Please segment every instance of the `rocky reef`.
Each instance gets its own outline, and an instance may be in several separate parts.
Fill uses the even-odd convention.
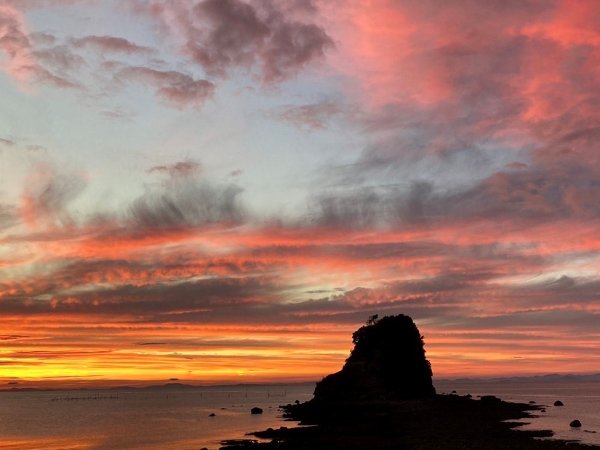
[[[354,348],[340,371],[326,377],[316,385],[313,399],[307,402],[282,406],[284,417],[300,422],[304,427],[272,429],[250,433],[257,437],[268,441],[246,440],[224,441],[222,449],[229,450],[363,450],[367,449],[390,450],[454,450],[475,449],[498,450],[600,450],[600,447],[556,440],[537,440],[552,436],[552,431],[517,431],[513,429],[542,407],[537,405],[505,402],[493,396],[482,396],[478,401],[469,395],[436,395],[432,380],[431,366],[425,356],[423,337],[410,317],[402,315],[380,318],[373,316],[353,334]]]

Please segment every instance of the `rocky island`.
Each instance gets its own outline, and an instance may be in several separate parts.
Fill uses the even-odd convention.
[[[513,429],[521,424],[520,420],[532,417],[542,406],[505,402],[493,396],[486,396],[476,399],[466,396],[436,394],[432,381],[432,368],[426,357],[423,339],[412,319],[404,314],[380,318],[373,316],[353,334],[354,348],[341,371],[327,376],[316,385],[313,399],[304,403],[282,406],[284,417],[301,422],[302,427],[273,429],[251,433],[255,436],[269,441],[260,442],[256,440],[224,441],[221,449],[234,450],[244,449],[283,450],[369,450],[373,449],[420,450],[461,450],[465,449],[490,450],[559,450],[600,450],[600,447],[564,441],[534,439],[553,436],[551,431],[519,431]]]

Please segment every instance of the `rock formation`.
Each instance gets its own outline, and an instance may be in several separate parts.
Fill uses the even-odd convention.
[[[423,339],[411,317],[402,315],[390,316],[377,320],[377,316],[371,317],[367,323],[353,334],[353,342],[355,346],[341,371],[330,375],[317,384],[314,394],[316,401],[394,400],[427,397],[435,395],[435,390],[432,383],[432,373],[431,366],[425,355]]]

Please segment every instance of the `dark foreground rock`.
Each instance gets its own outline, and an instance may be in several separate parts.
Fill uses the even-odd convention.
[[[305,427],[278,429],[252,433],[256,437],[269,440],[265,442],[238,442],[225,445],[221,449],[236,450],[242,449],[267,450],[364,450],[370,449],[393,450],[461,450],[465,449],[498,450],[600,450],[600,447],[555,440],[539,440],[535,438],[552,436],[552,431],[517,431],[514,427],[527,421],[521,420],[531,417],[530,412],[535,412],[536,406],[503,402],[487,402],[454,395],[442,395],[431,398],[394,401],[327,404],[313,400],[299,405],[284,406],[284,416],[301,422]],[[506,420],[516,421],[511,423],[502,422]]]
[[[508,403],[494,396],[483,396],[480,400],[454,395],[435,395],[431,368],[425,356],[423,339],[411,318],[402,314],[377,320],[377,316],[371,317],[367,323],[353,334],[354,348],[341,371],[324,378],[316,387],[313,400],[305,403],[283,406],[284,417],[300,422],[305,427],[272,429],[251,434],[267,441],[224,441],[222,449],[234,450],[247,449],[278,450],[403,450],[521,450],[596,449],[600,448],[561,441],[540,441],[533,438],[552,436],[552,431],[514,431],[514,427],[522,423],[514,421],[531,417],[530,412],[542,409],[535,405]]]

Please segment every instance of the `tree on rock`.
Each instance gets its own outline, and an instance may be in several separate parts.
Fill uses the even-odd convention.
[[[411,317],[402,315],[384,317],[380,319],[376,316],[371,316],[366,325],[357,330],[353,335],[354,348],[341,371],[328,376],[316,385],[315,400],[329,401],[420,398],[435,395],[435,390],[433,386],[431,366],[425,355],[423,338]]]

